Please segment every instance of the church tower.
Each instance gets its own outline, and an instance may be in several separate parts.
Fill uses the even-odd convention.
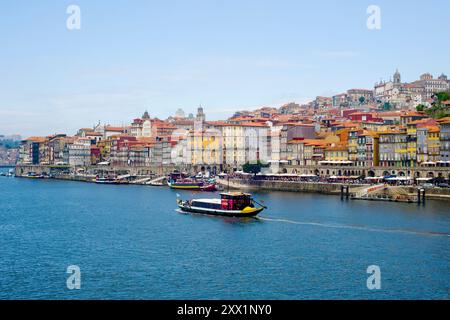
[[[150,115],[149,115],[148,111],[145,111],[142,117],[143,120],[149,120],[150,119]]]
[[[197,111],[196,120],[198,122],[204,123],[206,119],[206,117],[204,113],[203,108],[200,106]]]
[[[401,84],[401,75],[398,70],[399,69],[397,69],[394,75],[393,82],[394,80],[394,84]]]

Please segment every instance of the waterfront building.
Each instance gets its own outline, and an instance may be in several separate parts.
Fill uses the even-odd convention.
[[[409,164],[407,152],[407,134],[405,129],[401,128],[399,129],[386,132],[379,132],[379,165],[386,167],[404,167]]]
[[[67,144],[73,142],[73,138],[69,137],[68,138],[66,134],[59,134],[57,135],[51,136],[48,141],[49,155],[50,159],[49,160],[50,164],[53,164],[64,163],[64,151],[66,147]]]
[[[379,137],[377,133],[372,131],[365,131],[358,135],[357,142],[357,155],[355,164],[358,166],[373,167],[379,165]]]
[[[268,154],[268,139],[270,139],[270,133],[268,125],[260,123],[243,123],[238,125],[232,124],[227,124],[222,126],[223,150],[223,163],[230,168],[238,169],[240,167],[244,164],[251,161],[267,161]]]
[[[450,159],[450,117],[446,117],[446,118],[441,119],[437,122],[439,122],[440,130],[440,161],[444,162],[449,163]]]
[[[325,160],[325,149],[328,144],[325,140],[321,139],[305,139],[304,142],[303,150],[304,164],[307,166],[317,166],[320,162]]]
[[[287,159],[289,164],[294,165],[305,166],[304,147],[305,143],[304,139],[296,139],[288,141],[287,148]]]
[[[418,165],[425,163],[436,164],[440,159],[440,131],[438,125],[425,125],[417,128],[417,142],[416,146],[417,152],[417,161]]]
[[[66,145],[68,153],[68,164],[72,166],[87,166],[91,164],[91,140],[88,138],[78,138],[72,143]]]
[[[358,141],[359,135],[364,131],[361,129],[353,129],[348,132],[348,160],[353,162],[356,163],[358,159]]]
[[[24,164],[31,164],[36,165],[40,163],[40,145],[44,144],[47,138],[44,137],[30,137],[21,141],[19,149],[19,163]]]
[[[218,165],[222,163],[223,156],[222,153],[222,133],[219,129],[212,128],[204,130],[190,130],[187,137],[187,143],[189,164],[196,165]]]
[[[101,152],[99,147],[95,144],[91,144],[91,161],[90,161],[92,165],[95,165],[101,162]]]
[[[124,134],[111,138],[110,155],[110,161],[112,165],[123,166],[130,164],[129,159],[129,150],[130,146],[138,144],[136,137]]]
[[[39,144],[39,164],[45,165],[49,165],[50,163],[50,156],[49,141],[50,137],[45,137],[42,143]]]
[[[407,124],[407,156],[408,166],[413,167],[415,167],[417,163],[417,121],[412,121]]]
[[[324,149],[325,161],[329,161],[338,163],[339,162],[349,161],[349,159],[348,148],[346,144],[333,144],[329,146],[328,146]]]

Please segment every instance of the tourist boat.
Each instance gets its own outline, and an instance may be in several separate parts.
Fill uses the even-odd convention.
[[[41,179],[42,177],[42,176],[37,174],[33,172],[28,172],[27,175],[25,175],[26,178],[35,179]]]
[[[184,201],[177,197],[177,204],[181,211],[186,212],[231,217],[253,217],[257,215],[266,208],[254,200],[249,194],[238,192],[229,192],[225,193],[221,193],[221,199],[195,199],[187,201]]]
[[[128,184],[128,181],[122,180],[120,180],[115,177],[109,176],[101,177],[97,176],[94,181],[95,183],[100,184]]]
[[[215,182],[202,181],[198,181],[193,179],[183,179],[179,180],[172,180],[168,181],[169,188],[176,189],[192,190],[203,191],[215,191],[217,190]]]

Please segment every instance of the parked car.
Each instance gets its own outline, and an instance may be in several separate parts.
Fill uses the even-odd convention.
[[[439,182],[438,187],[443,188],[449,188],[449,184],[447,183],[440,183]]]

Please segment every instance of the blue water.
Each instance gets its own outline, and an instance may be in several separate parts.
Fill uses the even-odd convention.
[[[425,207],[415,205],[354,201],[341,201],[339,197],[292,193],[258,193],[256,198],[264,201],[269,208],[259,219],[241,220],[182,214],[175,211],[176,192],[159,187],[98,185],[75,182],[21,179],[0,177],[0,299],[341,299],[450,299],[450,202],[428,201]],[[69,290],[66,286],[68,265],[78,265],[81,270],[81,290]],[[367,290],[368,265],[378,265],[381,269],[381,290]],[[192,193],[186,192],[181,195],[189,198]],[[200,194],[210,197],[215,194]]]

